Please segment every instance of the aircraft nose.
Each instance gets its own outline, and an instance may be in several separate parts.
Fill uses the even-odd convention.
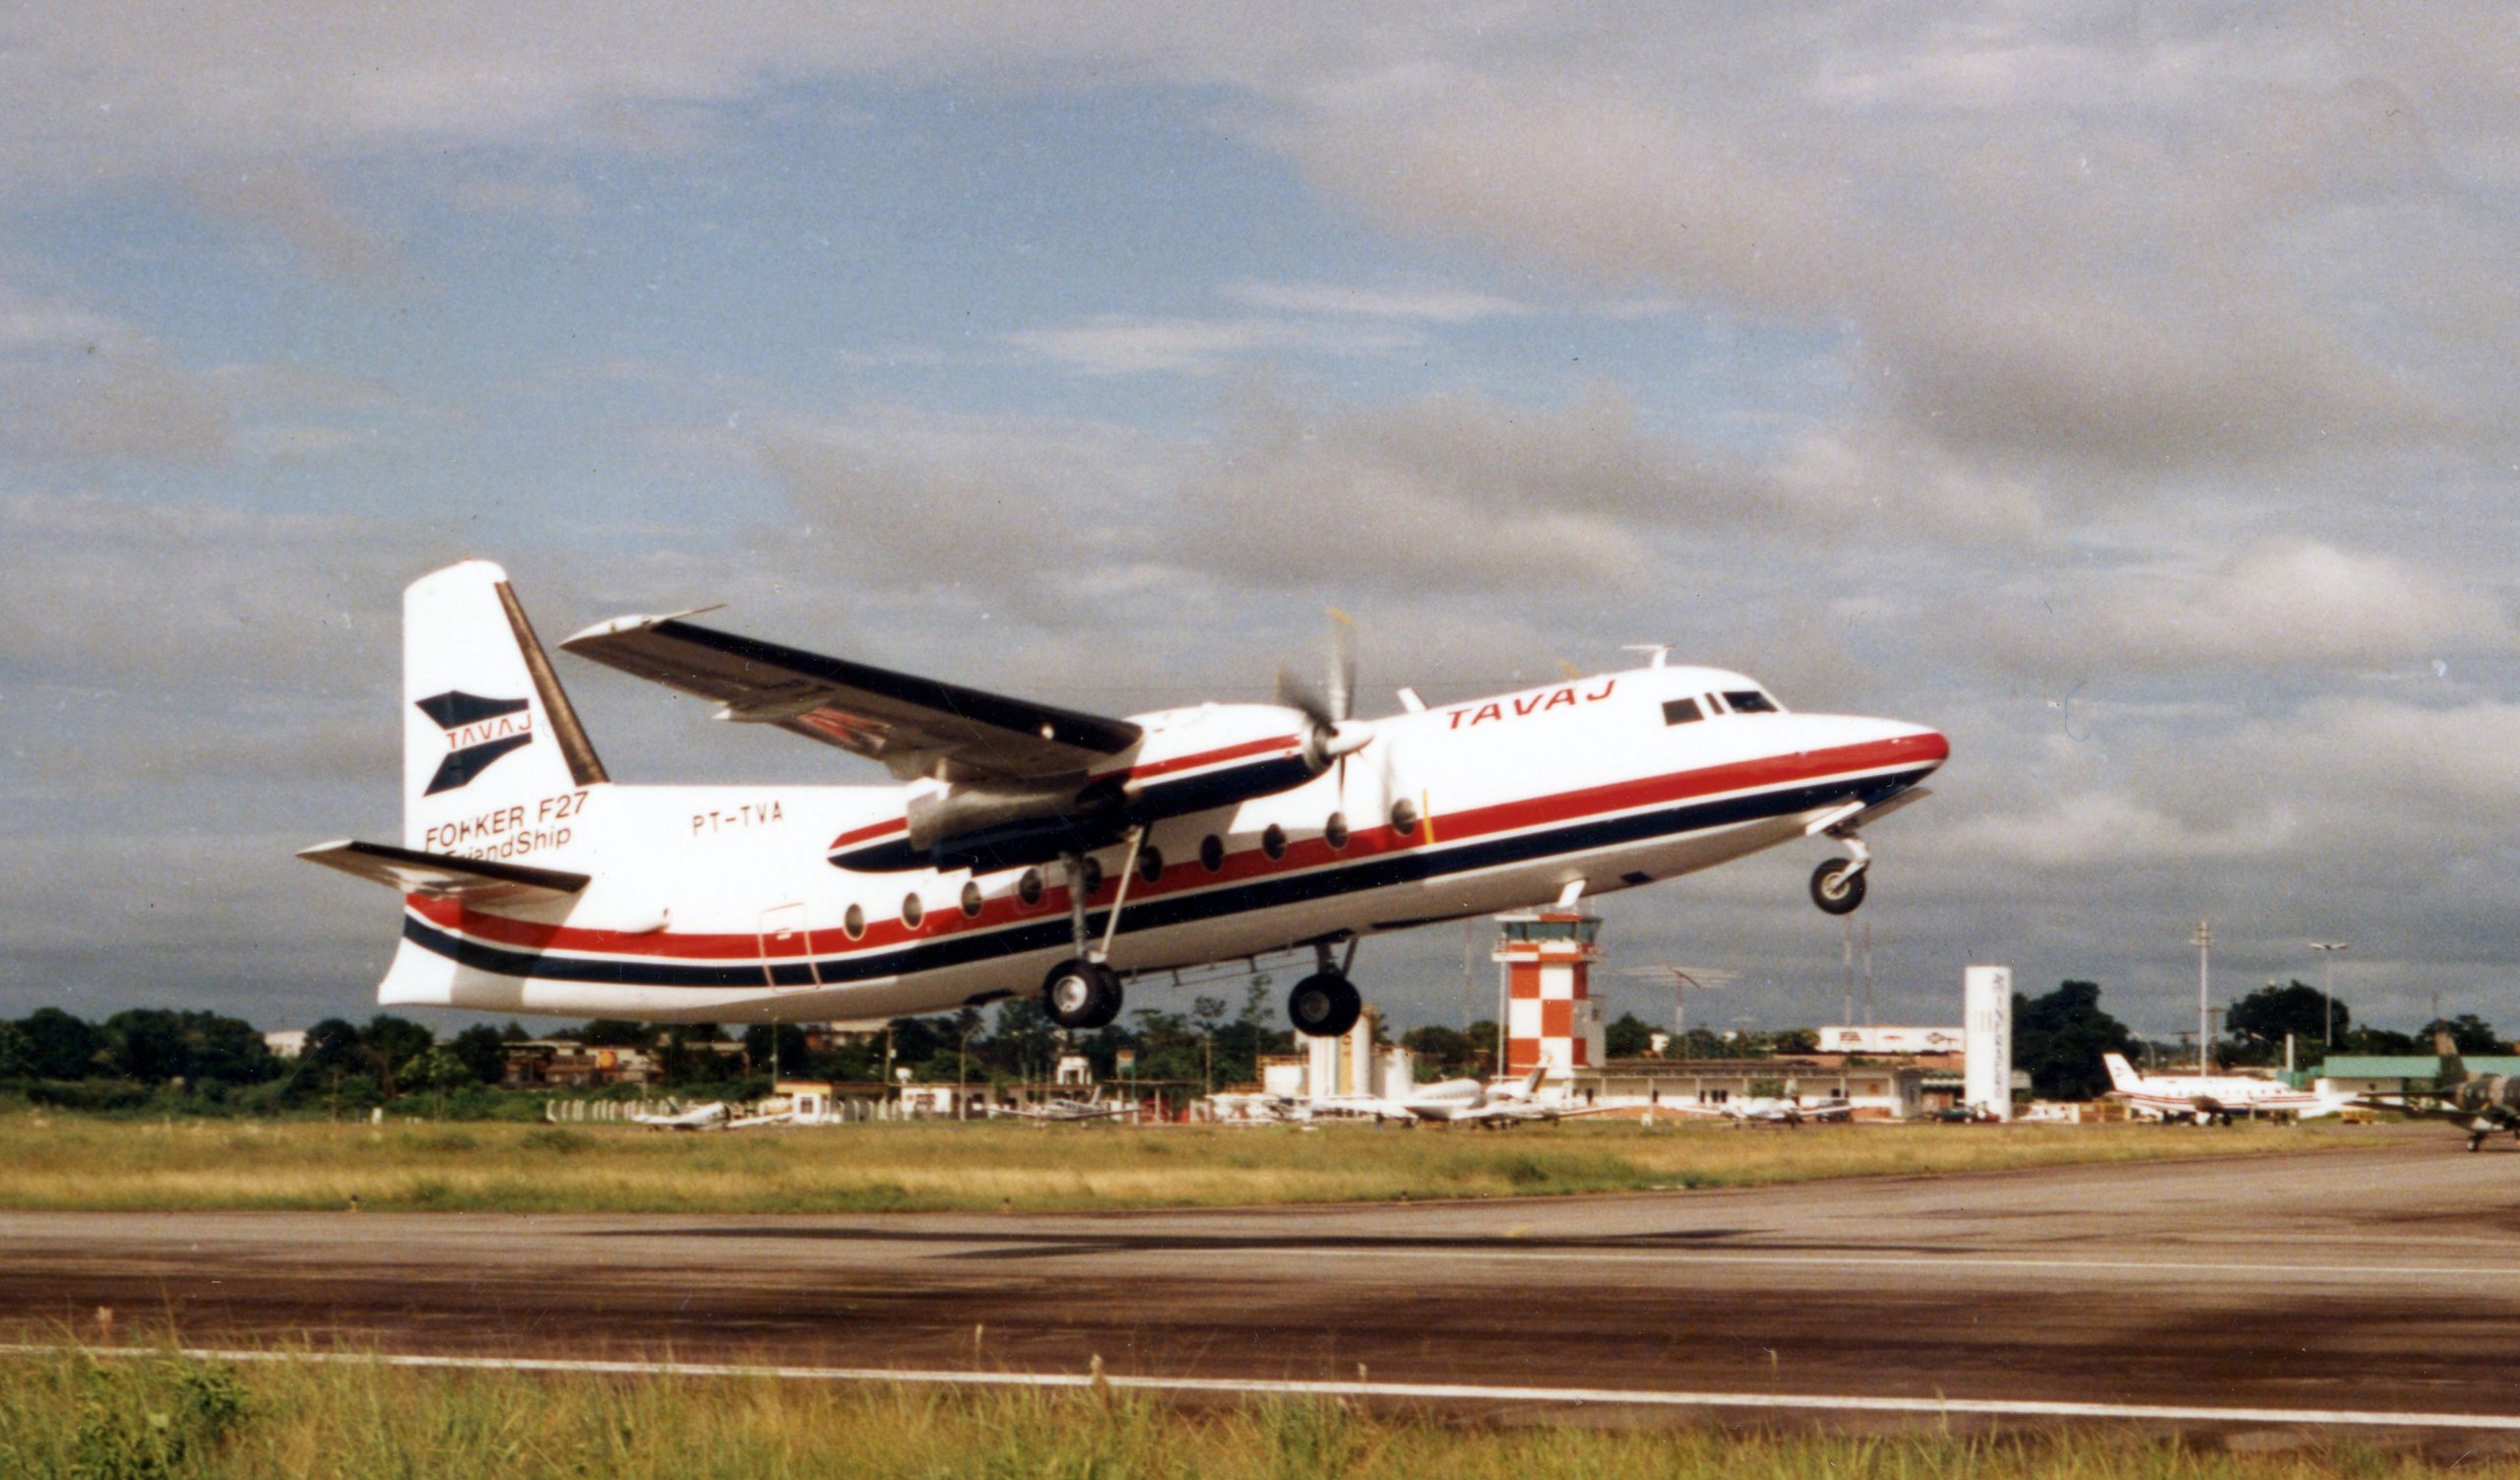
[[[1933,728],[1901,721],[1879,720],[1871,722],[1875,733],[1870,739],[1884,749],[1884,761],[1895,764],[1922,764],[1936,770],[1950,755],[1948,737]]]

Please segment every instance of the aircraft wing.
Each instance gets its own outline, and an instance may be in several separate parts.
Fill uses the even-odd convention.
[[[1135,744],[1144,732],[1135,724],[1026,701],[718,631],[671,616],[629,616],[593,626],[560,644],[566,651],[721,705],[720,718],[769,724],[882,762],[899,780],[933,775],[949,781],[1038,778],[1076,775]]]
[[[297,857],[396,889],[399,893],[455,899],[464,904],[520,903],[570,897],[586,889],[590,875],[485,860],[466,859],[379,844],[345,839],[300,850]]]

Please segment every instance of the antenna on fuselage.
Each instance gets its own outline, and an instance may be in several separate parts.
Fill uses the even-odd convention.
[[[1622,646],[1621,651],[1640,653],[1648,655],[1650,669],[1660,669],[1666,667],[1670,646],[1663,644],[1632,644]]]

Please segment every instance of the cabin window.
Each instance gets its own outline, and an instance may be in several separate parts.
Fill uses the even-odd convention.
[[[1100,889],[1103,878],[1102,867],[1098,859],[1088,857],[1083,860],[1082,870],[1082,882],[1084,892],[1089,898]]]
[[[967,880],[961,891],[960,904],[963,914],[968,918],[977,918],[982,910],[982,892],[976,881]]]
[[[866,929],[865,915],[861,906],[852,902],[844,914],[843,931],[847,937],[852,941],[862,938]]]
[[[1725,691],[1723,696],[1733,714],[1767,713],[1779,713],[1779,706],[1766,693],[1756,690]]]
[[[1334,850],[1344,850],[1350,840],[1350,826],[1343,812],[1333,811],[1325,822],[1324,833],[1325,839]]]
[[[1026,869],[1018,882],[1018,894],[1024,906],[1037,906],[1040,903],[1044,890],[1044,879],[1039,869]]]
[[[1139,854],[1138,870],[1142,879],[1150,883],[1159,881],[1165,869],[1165,862],[1160,850],[1151,845],[1141,847]]]
[[[1662,707],[1667,726],[1697,722],[1705,717],[1698,701],[1694,698],[1683,697],[1665,702]]]
[[[901,909],[901,920],[905,926],[915,929],[921,925],[924,917],[923,903],[916,891],[906,893]]]
[[[1416,835],[1420,818],[1419,809],[1411,800],[1405,798],[1395,802],[1392,805],[1390,815],[1391,825],[1396,833],[1403,837],[1412,837]]]
[[[1203,837],[1200,846],[1200,859],[1204,868],[1211,873],[1221,871],[1225,862],[1225,849],[1222,839],[1213,833]]]
[[[1283,860],[1287,850],[1288,838],[1282,826],[1273,823],[1264,832],[1262,839],[1263,851],[1271,861]]]

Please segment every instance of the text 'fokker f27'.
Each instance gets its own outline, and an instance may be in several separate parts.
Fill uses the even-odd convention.
[[[610,781],[499,566],[471,560],[421,578],[405,595],[405,830],[401,843],[330,842],[302,856],[395,888],[404,898],[403,940],[378,997],[387,1005],[680,1021],[868,1019],[939,1011],[1035,992],[1065,1028],[1109,1024],[1130,976],[1308,946],[1318,966],[1291,991],[1289,1014],[1307,1035],[1345,1032],[1361,1005],[1336,949],[1372,933],[1640,885],[1822,833],[1846,849],[1813,873],[1812,898],[1833,914],[1860,904],[1869,861],[1861,826],[1915,798],[1949,750],[1936,731],[1890,720],[1791,713],[1737,673],[1664,664],[1437,708],[1402,689],[1406,712],[1365,721],[1352,715],[1353,666],[1343,654],[1322,685],[1282,680],[1279,703],[1216,703],[1107,719],[731,635],[676,616],[619,618],[582,631],[562,649],[718,704],[720,718],[767,724],[881,763],[893,786],[652,788]]]

